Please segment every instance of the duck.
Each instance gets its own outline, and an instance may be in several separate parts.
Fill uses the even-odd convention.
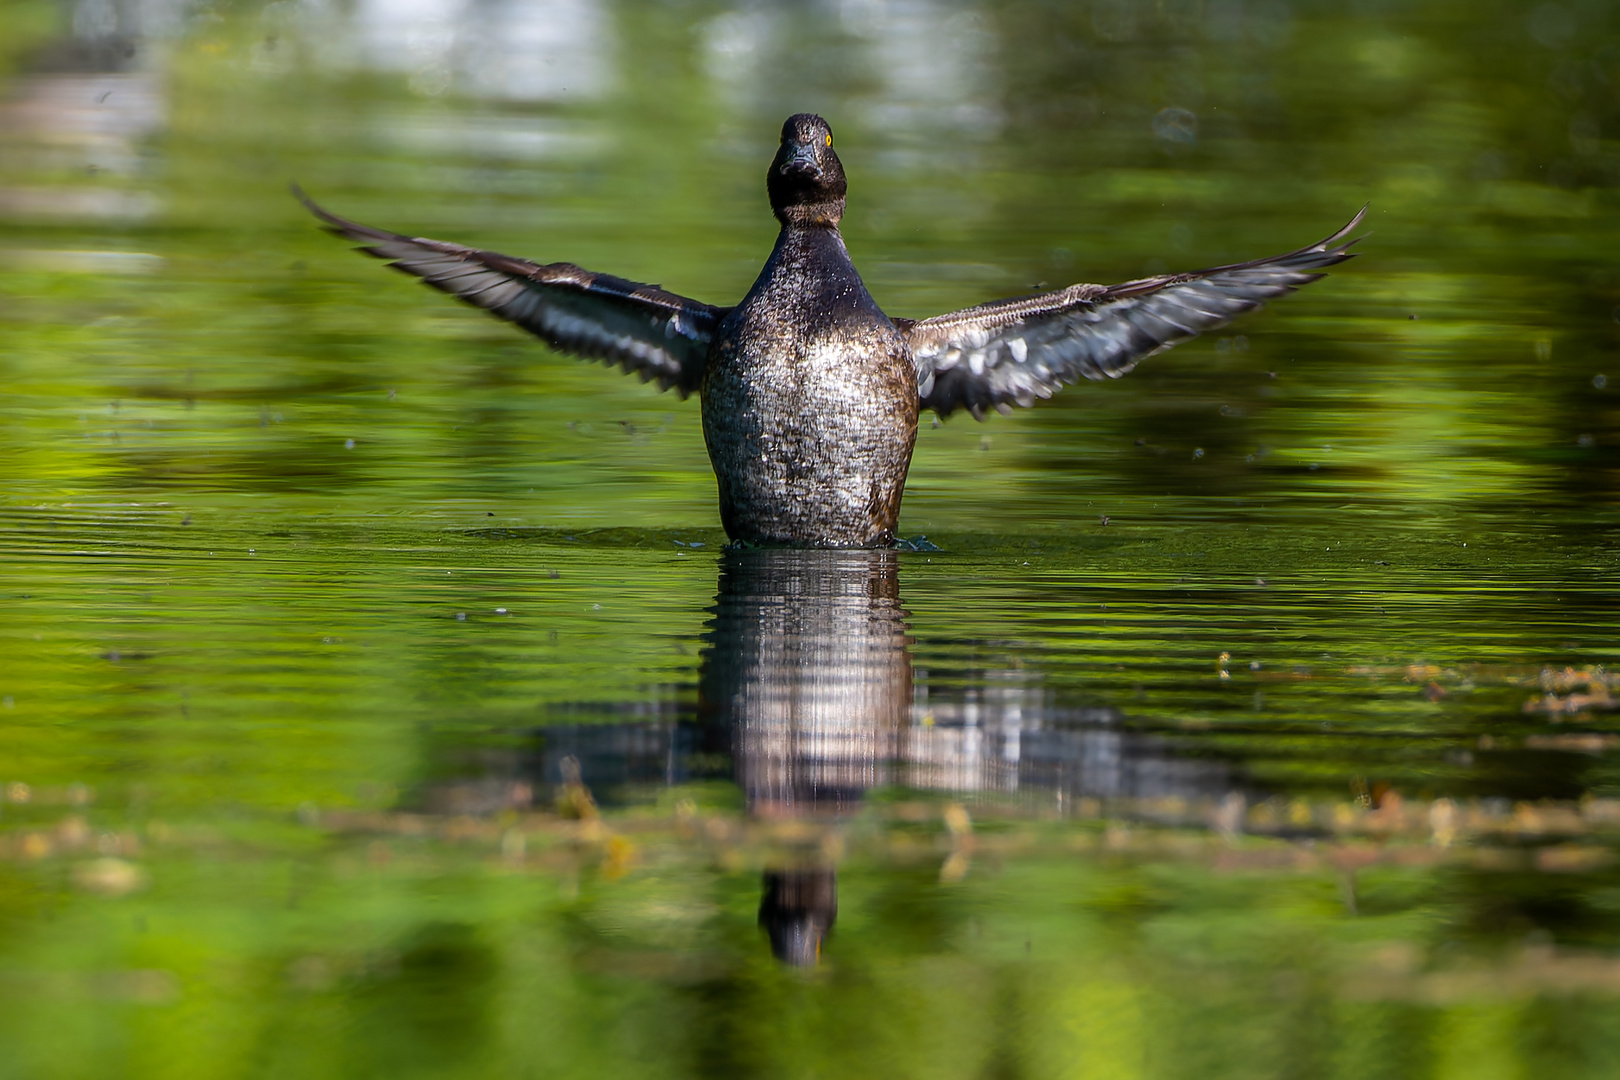
[[[1044,401],[1067,384],[1123,376],[1143,360],[1322,277],[1324,269],[1354,257],[1350,235],[1365,218],[1366,207],[1325,240],[1278,256],[1109,285],[1080,283],[917,320],[888,316],[867,291],[838,229],[846,208],[847,180],[827,120],[805,112],[787,118],[767,174],[766,193],[781,231],[756,281],[736,306],[717,306],[565,262],[541,263],[463,245],[380,230],[329,213],[294,184],[293,193],[326,228],[401,271],[530,332],[556,351],[616,366],[679,396],[700,398],[703,434],[717,481],[720,520],[735,545],[827,548],[892,547],[921,414],[930,410],[941,420],[962,409],[977,419]]]

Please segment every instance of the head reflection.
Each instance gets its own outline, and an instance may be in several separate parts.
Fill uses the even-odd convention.
[[[886,782],[912,702],[911,664],[898,588],[898,558],[893,552],[861,550],[761,550],[730,553],[722,566],[714,618],[700,678],[700,711],[710,726],[729,731],[736,778],[753,815],[767,818],[834,817],[856,806],[868,788]],[[793,865],[767,868],[759,919],[778,958],[792,964],[814,964],[836,917],[836,876],[832,867],[814,852]]]
[[[836,872],[829,866],[793,869],[768,869],[764,875],[764,890],[759,913],[759,924],[767,934],[773,954],[780,960],[798,966],[809,966],[819,962],[823,942],[831,929],[837,915]]]

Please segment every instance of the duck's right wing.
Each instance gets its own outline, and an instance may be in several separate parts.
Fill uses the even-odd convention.
[[[562,263],[544,265],[451,243],[390,233],[344,219],[319,207],[294,184],[292,192],[332,232],[364,245],[361,250],[426,283],[525,328],[559,351],[619,366],[664,389],[674,388],[683,398],[698,388],[712,334],[729,309],[708,305],[660,289]]]
[[[1043,294],[994,302],[916,322],[894,320],[910,345],[917,366],[921,406],[943,417],[959,407],[982,419],[987,406],[1009,412],[1012,405],[1028,406],[1079,379],[1115,378],[1131,370],[1139,360],[1210,329],[1323,276],[1320,271],[1353,257],[1349,236],[1368,212],[1364,206],[1344,227],[1318,243],[1282,255],[1188,273],[1147,278],[1110,286],[1082,284]]]

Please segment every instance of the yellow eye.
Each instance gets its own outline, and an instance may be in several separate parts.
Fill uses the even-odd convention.
[[[832,143],[832,137],[829,132],[825,139],[825,144],[830,147]]]

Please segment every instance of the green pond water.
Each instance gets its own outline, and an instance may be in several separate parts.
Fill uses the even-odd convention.
[[[1620,1062],[1620,189],[1620,13],[1606,3],[854,0],[780,5],[484,0],[0,0],[0,1077],[1605,1077]],[[915,551],[726,553],[696,405],[546,348],[345,248],[292,201],[289,180],[356,220],[647,281],[717,304],[742,296],[774,239],[762,181],[784,115],[826,114],[851,181],[846,242],[880,304],[910,318],[1078,280],[1113,281],[1278,253],[1320,238],[1370,202],[1361,259],[1226,329],[1013,416],[922,425],[901,521]]]

